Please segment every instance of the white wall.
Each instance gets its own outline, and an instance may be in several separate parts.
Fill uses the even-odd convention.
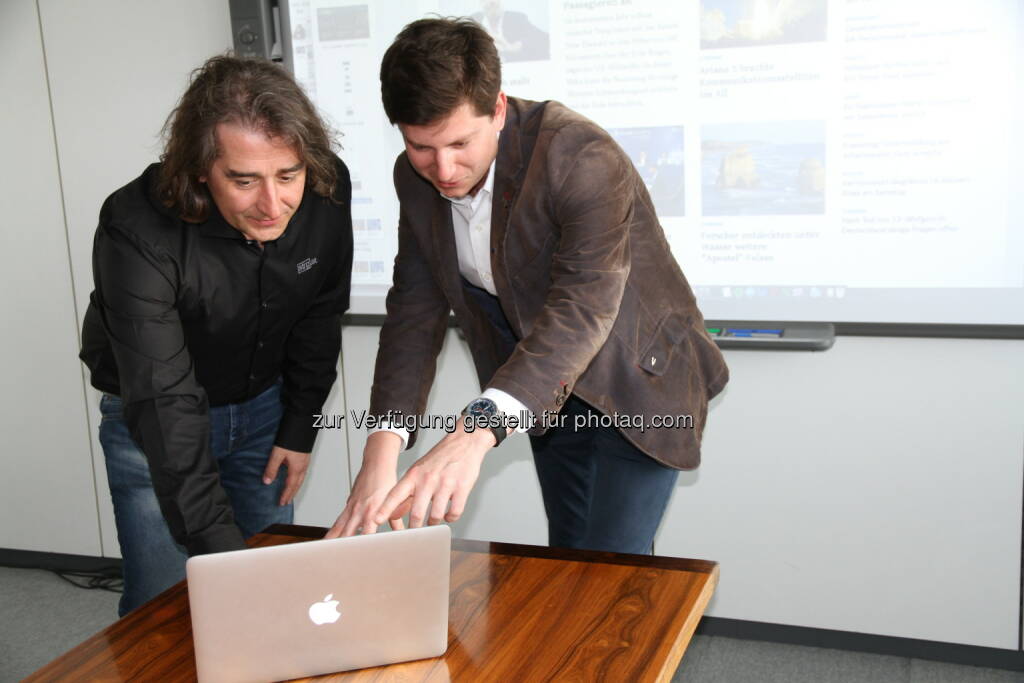
[[[710,416],[702,468],[683,476],[660,533],[658,551],[665,554],[714,559],[721,563],[721,583],[708,612],[717,616],[1016,649],[1018,636],[1024,429],[1024,341],[1006,341],[840,337],[832,350],[822,353],[739,351],[727,353],[733,379]]]
[[[0,401],[0,431],[4,436],[0,493],[6,522],[0,525],[0,547],[98,555],[100,544],[83,386],[78,362],[76,320],[45,67],[36,3],[31,0],[8,0],[0,4],[0,92],[4,93],[0,116],[4,168],[0,185],[0,202],[5,224],[0,232],[0,270],[4,277],[1,316],[5,328],[0,338],[0,361],[5,390]]]

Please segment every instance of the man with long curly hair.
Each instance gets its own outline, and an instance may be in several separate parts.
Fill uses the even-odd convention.
[[[245,548],[244,539],[271,524],[292,521],[292,501],[304,479],[316,433],[312,424],[334,382],[340,345],[340,317],[348,306],[352,258],[351,185],[348,171],[332,150],[333,138],[307,97],[289,75],[270,62],[219,55],[194,72],[189,87],[167,121],[165,150],[159,162],[105,200],[92,253],[95,287],[85,319],[81,357],[90,368],[92,385],[102,391],[100,432],[124,565],[125,591],[119,610],[122,616],[184,577],[184,561],[189,555]]]

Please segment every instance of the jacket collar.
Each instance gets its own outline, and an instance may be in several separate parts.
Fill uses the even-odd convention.
[[[514,202],[522,184],[523,156],[521,146],[521,109],[523,101],[509,97],[505,124],[501,133],[494,171],[495,175],[492,198],[491,229],[491,241],[492,255],[503,253],[507,230],[510,208]]]

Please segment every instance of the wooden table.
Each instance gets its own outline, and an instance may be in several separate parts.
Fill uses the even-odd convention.
[[[315,680],[360,681],[529,681],[555,679],[562,681],[670,681],[717,584],[718,564],[707,561],[558,549],[533,546],[453,540],[448,649],[444,657],[328,675]],[[183,581],[30,676],[26,681],[195,681],[196,674],[186,585]],[[303,541],[324,536],[325,528],[278,525],[250,540],[250,546],[259,547]]]

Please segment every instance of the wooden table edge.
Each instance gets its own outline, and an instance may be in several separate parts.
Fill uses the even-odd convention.
[[[695,605],[696,609],[690,611],[672,646],[663,666],[656,679],[660,683],[669,683],[673,678],[698,624],[705,613],[708,604],[717,586],[719,574],[717,564],[702,588]]]

